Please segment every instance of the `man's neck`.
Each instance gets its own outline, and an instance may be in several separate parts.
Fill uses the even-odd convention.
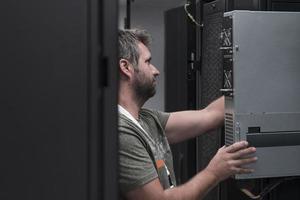
[[[122,83],[124,84],[120,84],[119,91],[119,97],[118,101],[119,105],[123,107],[126,110],[136,119],[140,118],[139,117],[139,113],[141,109],[145,102],[146,101],[142,98],[138,98],[132,87],[129,83]]]
[[[120,105],[126,110],[136,119],[140,118],[139,117],[139,114],[140,110],[143,105],[136,99],[134,94],[133,94],[131,90],[126,90],[120,89],[119,92],[119,105]]]
[[[123,102],[119,101],[119,105],[121,106],[127,111],[137,120],[138,120],[139,116],[140,106],[139,108],[136,104],[128,103]]]

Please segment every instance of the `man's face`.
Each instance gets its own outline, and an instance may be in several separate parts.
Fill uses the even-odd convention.
[[[135,70],[134,83],[133,83],[135,91],[138,97],[143,99],[146,100],[153,96],[155,96],[154,95],[156,91],[156,78],[159,74],[159,72],[155,66],[151,64],[151,54],[149,50],[144,44],[140,43],[138,44],[140,56],[138,62],[138,68],[139,69]]]

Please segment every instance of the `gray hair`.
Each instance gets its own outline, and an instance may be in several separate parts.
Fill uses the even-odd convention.
[[[137,69],[139,57],[140,56],[139,52],[138,43],[139,41],[149,48],[151,40],[151,36],[150,35],[146,30],[136,29],[126,29],[124,30],[119,30],[119,35],[118,33],[119,41],[119,58],[127,59],[133,66],[136,70]]]

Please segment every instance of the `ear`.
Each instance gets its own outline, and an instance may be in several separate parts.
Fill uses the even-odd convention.
[[[124,75],[124,76],[131,77],[134,71],[132,64],[127,60],[122,58],[122,59],[119,60],[120,73]]]

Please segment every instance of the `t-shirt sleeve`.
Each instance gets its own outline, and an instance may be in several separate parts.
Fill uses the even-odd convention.
[[[154,112],[160,122],[163,129],[165,129],[165,127],[170,115],[170,113],[160,111],[156,110],[152,110],[153,114]]]
[[[119,182],[120,188],[122,195],[126,194],[129,191],[135,188],[142,186],[158,177],[157,172],[151,158],[146,149],[146,146],[140,140],[137,136],[126,133],[122,133],[120,129],[119,138]]]

